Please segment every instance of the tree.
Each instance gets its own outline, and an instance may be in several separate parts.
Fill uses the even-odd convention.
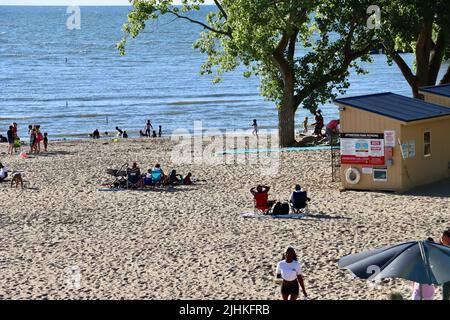
[[[419,93],[419,88],[423,86],[435,85],[438,80],[438,75],[444,60],[450,58],[450,0],[445,0],[385,0],[381,7],[383,22],[382,26],[377,35],[385,47],[388,58],[396,63],[412,90],[414,97],[423,98]],[[413,51],[415,55],[414,67],[410,68],[398,51]],[[450,83],[450,66],[440,83]]]
[[[279,145],[283,147],[295,145],[295,114],[300,104],[312,112],[316,110],[318,105],[335,97],[337,92],[343,93],[349,85],[347,80],[350,68],[354,68],[358,72],[365,72],[355,63],[359,59],[369,61],[368,51],[373,47],[373,31],[366,29],[368,1],[346,0],[317,1],[307,0],[214,0],[216,10],[207,14],[205,21],[193,19],[188,12],[199,10],[204,0],[186,0],[181,7],[171,6],[171,0],[136,0],[123,28],[126,34],[135,37],[145,28],[145,22],[150,19],[157,19],[162,15],[170,15],[201,26],[205,29],[193,46],[207,55],[207,59],[200,69],[203,74],[216,74],[216,81],[220,81],[220,75],[224,72],[233,70],[243,64],[246,68],[245,76],[258,75],[261,79],[261,94],[266,98],[276,103],[278,108]],[[126,36],[118,45],[121,54],[125,54]],[[309,50],[299,54],[300,45]]]

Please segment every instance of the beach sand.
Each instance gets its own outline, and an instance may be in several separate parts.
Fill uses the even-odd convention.
[[[0,146],[0,161],[15,170],[23,171],[26,189],[10,189],[9,183],[0,183],[0,299],[280,299],[279,286],[273,282],[275,266],[287,244],[295,247],[303,268],[307,291],[311,299],[387,299],[390,292],[399,292],[409,300],[412,284],[403,280],[386,280],[376,286],[362,280],[353,279],[348,271],[338,269],[337,260],[345,255],[405,241],[423,239],[431,236],[437,239],[450,220],[450,198],[416,194],[412,195],[372,192],[340,192],[340,183],[331,183],[330,153],[326,151],[280,152],[280,172],[274,176],[263,176],[258,165],[232,164],[173,164],[171,157],[173,142],[166,140],[133,140],[116,142],[108,141],[51,142],[47,153],[24,159],[6,156],[6,144]],[[105,171],[136,160],[143,170],[159,162],[166,171],[174,167],[183,175],[190,171],[201,180],[197,185],[177,187],[173,190],[101,192],[97,190],[101,184],[111,179]],[[253,211],[250,188],[260,183],[272,186],[271,193],[273,198],[286,199],[297,182],[307,189],[312,201],[310,205],[312,216],[303,220],[261,219],[244,219],[239,214]],[[435,298],[442,298],[440,288]]]

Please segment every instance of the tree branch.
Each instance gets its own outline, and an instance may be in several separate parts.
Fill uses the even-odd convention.
[[[228,16],[220,2],[218,0],[214,0],[214,2],[222,14],[225,19],[228,19]]]
[[[325,85],[333,79],[333,78],[338,77],[348,70],[348,68],[351,62],[363,56],[369,52],[372,46],[371,43],[364,48],[360,50],[353,52],[349,52],[343,64],[339,68],[328,74],[324,77],[317,77],[318,80],[309,85],[304,87],[301,91],[296,94],[294,99],[296,108],[297,109],[301,102],[313,91]]]
[[[187,20],[191,22],[192,23],[197,24],[210,31],[215,33],[225,35],[230,37],[231,38],[232,36],[229,31],[224,32],[226,31],[217,30],[209,26],[204,23],[179,14],[178,13],[171,10],[166,11],[174,15],[178,18]]]
[[[417,79],[415,75],[413,74],[411,69],[403,59],[395,50],[390,48],[383,42],[383,46],[388,54],[394,61],[397,64],[401,71],[403,75],[411,87],[416,97],[416,91],[418,94],[417,87]]]

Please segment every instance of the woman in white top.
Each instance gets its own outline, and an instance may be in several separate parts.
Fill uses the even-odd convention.
[[[306,299],[307,295],[302,275],[301,266],[297,259],[296,253],[294,247],[288,247],[282,257],[282,261],[278,262],[276,270],[277,278],[282,278],[283,280],[281,288],[281,292],[283,300],[297,300],[299,293],[299,283],[301,287],[303,293]]]

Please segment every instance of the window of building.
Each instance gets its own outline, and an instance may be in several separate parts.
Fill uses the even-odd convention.
[[[424,156],[427,157],[431,156],[431,133],[430,131],[426,131],[425,133],[424,131]]]
[[[373,171],[373,180],[375,181],[382,182],[386,182],[387,180],[387,168],[385,167],[381,167],[383,168],[374,168]]]

